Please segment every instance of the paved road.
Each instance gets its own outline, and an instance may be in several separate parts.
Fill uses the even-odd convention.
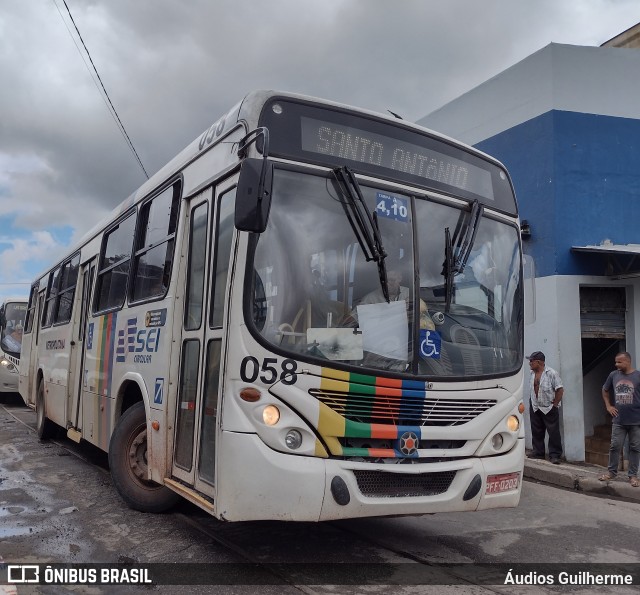
[[[550,568],[556,573],[573,563],[634,563],[640,560],[640,504],[597,497],[525,481],[521,505],[517,509],[398,518],[355,520],[319,524],[305,523],[221,523],[186,502],[167,515],[142,514],[128,509],[116,495],[106,468],[106,456],[86,446],[80,448],[70,441],[40,443],[33,431],[35,414],[21,406],[0,405],[0,555],[6,562],[95,563],[165,563],[184,562],[216,564],[202,568],[222,568],[221,563],[232,564],[241,583],[244,571],[258,567],[265,572],[287,577],[291,585],[233,585],[216,587],[216,593],[387,593],[390,588],[379,585],[309,585],[287,569],[277,574],[274,563],[321,563],[335,573],[337,563],[350,562],[354,570],[372,563],[387,569],[425,568],[434,576],[447,575],[457,586],[394,585],[393,593],[552,593],[547,587],[475,586],[473,577],[441,564],[500,563],[519,565],[527,563],[560,564]],[[152,589],[159,592],[211,593],[207,586],[175,587],[155,585]],[[67,587],[45,586],[19,589],[19,593],[66,593]],[[600,586],[588,592],[609,593],[636,592],[628,588]],[[100,587],[78,588],[74,592],[100,593]],[[319,582],[331,582],[330,573]],[[127,592],[130,588],[117,588],[116,592]]]

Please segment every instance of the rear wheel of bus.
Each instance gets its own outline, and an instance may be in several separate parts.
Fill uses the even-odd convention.
[[[36,401],[36,428],[38,437],[42,440],[45,440],[53,437],[56,431],[56,427],[54,423],[46,417],[46,411],[44,395],[44,381],[42,378],[38,385]]]
[[[114,484],[120,496],[131,508],[144,512],[162,512],[170,508],[179,500],[179,496],[167,488],[148,479],[147,448],[147,432],[145,408],[143,402],[138,402],[125,411],[118,423],[112,436],[108,455],[110,469]]]

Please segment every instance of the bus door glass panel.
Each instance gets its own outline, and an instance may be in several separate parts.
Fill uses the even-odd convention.
[[[200,346],[202,339],[202,330],[204,292],[207,280],[208,226],[209,203],[205,202],[191,207],[189,225],[189,239],[183,328],[184,328],[177,411],[174,464],[189,475],[185,475],[177,471],[178,476],[193,483],[193,460],[198,372],[200,361]]]
[[[93,285],[93,281],[95,274],[95,259],[89,263],[85,264],[81,269],[80,278],[82,289],[79,320],[75,333],[75,338],[80,350],[80,354],[77,372],[77,387],[76,394],[78,400],[72,413],[71,421],[75,424],[74,427],[78,429],[80,409],[80,402],[82,398],[83,390],[87,390],[88,386],[87,370],[85,369],[86,353],[86,339],[89,307],[91,300],[91,292]]]
[[[37,296],[38,286],[36,285],[31,288],[30,297],[29,297],[27,314],[25,318],[25,334],[28,334],[32,332],[35,313],[36,309],[37,301]]]
[[[205,394],[202,412],[201,445],[198,465],[200,477],[208,483],[213,484],[215,480],[215,443],[220,373],[222,339],[209,340],[207,351],[207,356],[205,372]]]
[[[204,290],[206,278],[206,265],[208,218],[208,203],[204,203],[193,209],[191,215],[191,226],[189,256],[184,316],[184,330],[193,331],[200,329],[202,323],[204,307]]]
[[[210,326],[219,329],[223,324],[223,318],[226,300],[225,301],[228,274],[234,228],[235,188],[221,196],[218,205],[215,254],[215,275],[213,281],[213,306],[211,311]]]
[[[39,348],[38,350],[40,330],[42,325],[42,316],[45,300],[45,290],[41,290],[36,297],[36,304],[33,315],[32,338],[32,343],[30,352],[29,371],[29,396],[28,403],[35,406],[37,384],[36,386],[36,371],[39,359]]]
[[[174,459],[176,465],[186,471],[190,471],[192,467],[196,412],[196,401],[198,389],[198,374],[200,354],[200,341],[196,339],[190,339],[183,342],[181,368],[181,378],[179,386],[179,406],[177,420],[177,426],[176,445]]]
[[[222,194],[218,202],[217,218],[215,238],[215,265],[213,277],[211,314],[210,319],[211,327],[208,332],[210,338],[208,342],[205,369],[205,385],[204,400],[201,412],[201,426],[198,467],[200,479],[210,484],[214,484],[216,430],[218,415],[220,383],[220,372],[223,330],[228,278],[234,232],[235,188]]]
[[[42,324],[43,318],[43,310],[45,302],[45,290],[41,290],[38,296],[38,302],[37,309],[35,313],[35,318],[34,322],[35,326],[35,346],[37,347],[38,343],[40,330],[44,324]]]
[[[34,352],[36,348],[36,343],[35,339],[37,327],[37,323],[34,325],[37,314],[38,292],[38,286],[36,283],[31,289],[29,298],[24,330],[22,352],[22,358],[28,362],[28,367],[21,363],[20,372],[20,391],[23,396],[26,396],[27,403],[31,403],[31,379],[33,370],[32,363],[35,361]]]

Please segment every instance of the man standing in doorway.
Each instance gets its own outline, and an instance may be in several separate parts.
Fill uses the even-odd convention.
[[[551,463],[559,465],[562,452],[562,444],[560,430],[559,407],[564,391],[562,381],[558,373],[553,369],[545,365],[545,354],[537,350],[528,357],[531,372],[530,383],[530,415],[533,451],[528,457],[539,459],[545,459],[545,430],[548,434],[549,458]]]
[[[600,481],[606,481],[614,479],[617,474],[620,452],[627,436],[629,437],[629,458],[628,475],[631,486],[638,487],[639,483],[637,475],[640,456],[640,372],[633,368],[630,354],[626,352],[616,354],[615,361],[616,370],[610,373],[602,389],[602,395],[607,411],[612,417],[612,433],[609,457],[608,472],[600,477]],[[610,396],[612,387],[614,396],[613,405]]]

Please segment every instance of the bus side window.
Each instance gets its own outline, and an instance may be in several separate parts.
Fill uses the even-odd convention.
[[[25,321],[25,335],[31,332],[33,324],[37,299],[38,285],[34,285],[31,289],[28,305],[27,315]]]
[[[96,292],[96,299],[94,311],[101,311],[123,306],[126,294],[127,279],[130,265],[131,251],[135,225],[135,211],[132,211],[125,219],[120,221],[118,225],[105,234],[97,279]]]
[[[180,185],[176,183],[143,205],[140,212],[133,268],[133,279],[131,301],[134,302],[164,296],[168,288],[172,266],[174,250],[174,242],[180,193]]]
[[[71,318],[71,314],[79,268],[80,255],[78,253],[72,260],[65,263],[62,267],[60,286],[56,300],[56,305],[53,323],[67,323]]]
[[[41,320],[42,327],[47,327],[52,324],[54,317],[55,306],[60,277],[61,268],[60,266],[50,273],[46,295],[46,297]]]

